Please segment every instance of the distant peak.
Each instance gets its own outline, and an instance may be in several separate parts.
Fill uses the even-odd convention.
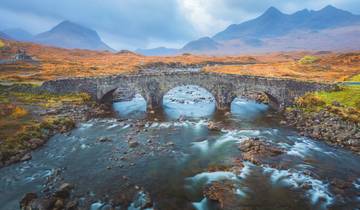
[[[279,10],[276,8],[272,6],[273,7],[268,8],[262,16],[263,16],[269,17],[280,16],[284,14]]]
[[[329,12],[333,12],[342,11],[342,10],[335,7],[331,5],[327,5],[327,6],[320,10],[321,11]]]
[[[303,9],[297,12],[301,13],[306,13],[311,12],[307,9]]]
[[[321,10],[335,10],[333,9],[337,10],[337,8],[331,5],[328,5]]]
[[[307,9],[303,9],[303,10],[298,11],[292,14],[296,16],[297,15],[301,15],[305,16],[309,14],[311,12]]]
[[[201,41],[199,40],[204,41],[213,40],[209,37],[202,37],[197,40]]]
[[[54,32],[57,31],[62,31],[79,32],[84,32],[91,33],[95,34],[97,32],[91,29],[81,25],[77,23],[72,22],[68,20],[65,20],[60,23],[50,30]],[[97,34],[96,35],[97,37]]]
[[[62,25],[60,26],[69,25],[79,25],[79,24],[72,22],[68,20],[65,20],[61,22],[57,25],[59,26]]]
[[[265,13],[278,13],[282,14],[282,12],[275,7],[273,6],[272,6],[268,8]]]

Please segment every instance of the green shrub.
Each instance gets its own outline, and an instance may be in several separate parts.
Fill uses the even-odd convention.
[[[301,97],[297,98],[295,101],[295,103],[298,107],[303,108],[312,108],[321,107],[325,105],[326,104],[319,96],[309,93]]]
[[[303,65],[310,64],[312,64],[320,60],[318,57],[314,56],[306,55],[308,56],[305,56],[299,60],[299,63]]]

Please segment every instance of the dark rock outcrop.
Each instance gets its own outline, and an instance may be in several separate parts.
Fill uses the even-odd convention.
[[[253,162],[251,163],[257,164],[261,164],[263,159],[269,159],[270,157],[274,157],[283,154],[284,152],[283,150],[269,143],[264,141],[257,138],[252,138],[247,140],[246,140],[240,144],[239,149],[242,153],[241,155],[243,160]]]
[[[234,183],[228,180],[223,180],[225,181],[215,181],[205,187],[203,191],[204,196],[212,201],[219,203],[221,209],[230,209],[235,206],[230,205],[234,204],[237,199],[235,192],[236,188],[235,189]]]
[[[342,119],[341,117],[324,109],[318,112],[305,112],[299,109],[295,109],[284,112],[287,120],[287,124],[294,127],[301,132],[300,134],[320,140],[322,140],[332,145],[335,145],[349,149],[357,153],[360,153],[360,127],[359,123],[357,123]]]
[[[30,210],[34,209],[43,210],[60,210],[65,209],[70,210],[74,210],[78,209],[77,207],[78,203],[76,199],[72,199],[70,195],[72,190],[74,186],[68,183],[63,183],[58,189],[57,191],[56,191],[52,194],[44,196],[39,196],[35,193],[27,193],[20,202],[20,209],[23,210]]]

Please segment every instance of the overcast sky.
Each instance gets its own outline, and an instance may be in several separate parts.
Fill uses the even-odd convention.
[[[149,48],[158,46],[179,47],[190,40],[205,36],[211,36],[233,23],[238,23],[256,17],[269,7],[274,6],[286,13],[291,13],[306,8],[316,10],[320,9],[329,4],[356,14],[360,14],[360,0],[1,0],[0,7],[0,29],[13,28],[22,28],[34,34],[48,30],[63,20],[73,21],[96,30],[107,44],[116,49],[124,49]]]

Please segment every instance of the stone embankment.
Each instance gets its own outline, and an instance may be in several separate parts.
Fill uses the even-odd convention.
[[[318,112],[306,112],[299,109],[293,109],[285,112],[286,122],[284,120],[283,124],[284,124],[294,127],[299,131],[301,135],[310,137],[315,139],[322,140],[332,145],[336,145],[350,150],[359,154],[360,154],[360,124],[349,120],[345,120],[336,114],[331,112],[326,109],[322,110]]]

